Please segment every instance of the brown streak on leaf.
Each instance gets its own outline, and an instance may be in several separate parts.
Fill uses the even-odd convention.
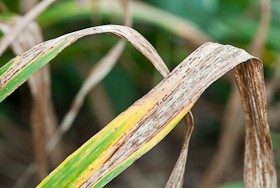
[[[196,50],[179,65],[161,82],[145,96],[140,100],[136,102],[133,106],[142,101],[148,96],[157,96],[158,104],[157,108],[152,108],[129,130],[123,133],[123,135],[117,142],[112,144],[112,148],[111,152],[106,154],[107,161],[98,169],[92,175],[81,187],[87,187],[91,186],[112,169],[122,162],[152,138],[170,122],[178,113],[184,111],[185,106],[191,106],[199,97],[206,88],[217,79],[240,63],[245,62],[249,59],[254,58],[244,51],[225,44],[225,46],[213,43],[206,43]],[[173,93],[174,89],[178,92]],[[165,90],[161,90],[164,86]],[[259,178],[259,174],[255,176]],[[256,61],[260,63],[259,60],[254,60]],[[272,156],[272,153],[267,154]],[[269,168],[274,168],[273,165]],[[273,186],[275,182],[272,181]],[[186,77],[183,80],[182,77]]]
[[[152,45],[141,35],[133,29],[129,27],[125,26],[115,25],[106,25],[100,26],[85,29],[64,35],[55,39],[50,40],[42,43],[29,50],[20,56],[16,57],[17,62],[21,67],[25,66],[37,57],[38,53],[42,55],[46,53],[51,49],[58,45],[63,44],[61,43],[66,43],[64,48],[75,42],[77,40],[85,36],[96,34],[106,33],[110,33],[125,38],[148,59],[152,62],[155,67],[162,75],[166,76],[169,72],[169,71],[165,64]],[[13,65],[9,70],[4,73],[0,78],[0,89],[4,87],[4,85],[18,73],[19,69]]]
[[[261,62],[254,59],[252,59],[247,62],[240,65],[235,68],[235,76],[241,96],[244,112],[244,116],[246,128],[245,145],[244,177],[245,187],[268,188],[277,188],[276,177],[276,171],[274,165],[274,161],[273,157],[271,139],[269,130],[269,126],[267,120],[267,111],[263,77],[262,66]]]
[[[238,143],[240,142],[239,138],[240,139],[244,132],[242,128],[243,126],[243,122],[241,118],[243,116],[241,110],[241,104],[233,101],[236,101],[237,89],[238,88],[234,87],[233,92],[229,99],[229,103],[226,107],[224,118],[227,120],[222,122],[222,132],[219,141],[218,146],[218,150],[215,154],[213,159],[210,165],[203,176],[202,180],[199,184],[199,188],[207,188],[216,184],[219,183],[230,164],[233,160],[235,151],[237,150]],[[271,17],[270,14],[270,0],[261,0],[261,19],[259,24],[258,29],[251,43],[249,48],[249,52],[255,56],[262,57],[262,55],[265,44],[267,32],[270,22]],[[268,91],[268,102],[272,95],[269,88]],[[228,139],[230,137],[233,139]]]

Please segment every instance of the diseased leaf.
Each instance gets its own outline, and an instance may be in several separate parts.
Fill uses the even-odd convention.
[[[267,117],[267,108],[265,92],[264,85],[263,70],[262,65],[257,59],[252,59],[245,63],[240,65],[235,68],[235,77],[237,82],[241,97],[244,111],[244,116],[246,128],[245,131],[246,132],[245,139],[245,150],[244,171],[245,187],[258,187],[277,188],[277,179],[273,155],[271,137],[268,124]]]
[[[234,158],[240,142],[241,138],[244,134],[244,130],[243,127],[244,123],[242,112],[242,108],[241,103],[238,97],[239,96],[237,87],[234,86],[225,108],[225,112],[223,116],[221,136],[218,142],[218,149],[215,153],[213,158],[209,166],[205,172],[202,179],[199,183],[198,187],[202,188],[206,187],[212,187],[222,180]],[[271,16],[270,14],[271,10],[270,8],[271,4],[270,0],[261,0],[261,13],[260,22],[257,30],[256,31],[249,48],[249,53],[257,57],[261,58],[263,53],[264,46],[266,42],[267,35],[267,31],[270,25]],[[267,89],[267,94],[268,104],[273,90],[271,87]],[[267,86],[271,86],[270,84]]]
[[[215,43],[206,43],[196,50],[181,63],[169,74],[168,70],[155,50],[140,34],[128,27],[112,25],[91,28],[75,32],[40,44],[20,56],[13,59],[0,69],[0,102],[36,71],[55,57],[58,53],[81,37],[92,34],[105,33],[112,33],[128,40],[152,62],[165,78],[149,92],[116,118],[71,155],[46,178],[37,187],[103,187],[110,181],[163,139],[190,110],[203,92],[216,80],[239,64],[244,62],[236,70],[236,76],[242,99],[245,116],[246,127],[245,180],[245,187],[276,187],[276,176],[271,145],[271,141],[267,119],[264,85],[261,61],[242,50],[229,45],[222,45]]]
[[[222,45],[214,43],[206,43],[195,51],[180,64],[161,82],[148,93],[124,112],[118,116],[102,130],[71,155],[40,184],[39,187],[46,187],[50,186],[63,187],[102,187],[115,177],[164,138],[185,115],[195,103],[206,88],[217,79],[240,63],[248,63],[253,62],[257,65],[261,65],[261,62],[243,50],[234,47],[229,45]],[[261,172],[270,171],[270,177],[265,176],[261,173],[257,173],[254,177],[259,179],[258,181],[267,187],[275,187],[276,185],[272,154],[269,142],[261,142],[268,151],[266,156],[271,160],[260,161],[260,166]],[[254,123],[257,121],[263,121],[261,118],[247,120]],[[252,83],[255,82],[245,77],[243,82]],[[269,132],[265,132],[266,136],[262,139],[270,140]],[[269,130],[268,125],[263,123],[263,129]],[[261,81],[262,77],[256,77],[256,79]],[[264,93],[257,93],[261,96],[264,97]],[[252,104],[248,109],[253,108]],[[264,182],[271,182],[265,185]],[[256,97],[253,94],[252,99]],[[259,107],[264,108],[264,106]]]
[[[160,57],[156,52],[156,51],[148,41],[138,33],[130,27],[114,25],[108,25],[104,26],[99,26],[86,29],[64,35],[55,39],[50,40],[45,42],[38,45],[21,55],[11,60],[0,69],[0,102],[16,89],[20,85],[24,82],[36,71],[42,67],[51,60],[59,54],[65,48],[73,43],[80,38],[89,35],[104,33],[110,33],[118,36],[123,38],[127,40],[139,50],[145,56],[153,63],[156,68],[162,75],[166,76],[169,71]]]

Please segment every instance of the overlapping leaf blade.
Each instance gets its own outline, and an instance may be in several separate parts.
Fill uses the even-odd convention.
[[[99,26],[82,30],[65,35],[45,42],[38,45],[21,55],[11,60],[4,66],[0,70],[0,102],[16,89],[17,87],[25,81],[35,72],[59,54],[65,48],[73,43],[78,39],[85,36],[90,35],[104,33],[111,33],[118,36],[126,39],[133,45],[150,60],[161,74],[165,76],[168,72],[167,68],[160,57],[150,43],[146,40],[138,33],[130,27],[113,25],[108,25],[106,26]]]
[[[140,35],[132,29],[124,26],[100,26],[71,33],[55,39],[42,43],[12,60],[0,69],[0,102],[36,71],[47,63],[66,47],[83,36],[100,33],[112,33],[128,40],[150,60],[154,63],[156,67],[166,78],[124,112],[117,117],[103,129],[89,140],[75,152],[71,155],[42,182],[38,187],[102,187],[115,177],[164,138],[188,112],[206,88],[227,72],[239,64],[244,62],[249,64],[248,68],[240,66],[236,74],[243,99],[248,134],[246,138],[247,144],[246,148],[248,155],[245,165],[245,182],[255,183],[256,187],[276,187],[276,176],[271,148],[271,140],[265,112],[266,104],[264,99],[262,70],[261,61],[242,50],[229,45],[222,45],[215,43],[206,43],[196,50],[181,63],[169,74],[161,59],[152,46]],[[248,92],[244,91],[244,86],[253,86]],[[253,157],[256,152],[257,159]],[[252,172],[251,165],[255,167]],[[262,108],[258,112],[257,107]],[[269,176],[264,174],[270,172]],[[259,112],[264,112],[261,116]]]

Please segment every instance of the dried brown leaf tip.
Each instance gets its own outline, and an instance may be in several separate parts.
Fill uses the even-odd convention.
[[[183,83],[177,85],[182,88],[186,87],[189,88],[184,91],[192,96],[187,96],[187,93],[184,98],[189,98],[189,103],[198,99],[200,95],[211,83],[236,66],[235,71],[235,76],[243,105],[246,129],[246,136],[244,170],[244,179],[245,187],[276,187],[276,173],[272,150],[271,138],[267,118],[267,111],[262,62],[258,59],[252,56],[243,50],[234,47],[229,45],[222,45],[214,43],[206,43],[195,51],[181,63],[178,67],[174,69],[170,75],[170,78],[174,76],[181,77],[183,78]],[[190,87],[195,93],[191,94]]]
[[[245,182],[245,187],[277,187],[277,181],[273,155],[272,150],[272,146],[271,139],[267,117],[267,107],[265,93],[263,74],[263,70],[262,65],[260,61],[256,59],[252,59],[245,63],[240,65],[235,68],[235,76],[238,86],[243,104],[245,124],[246,125],[245,146],[244,176]]]
[[[143,104],[150,100],[155,103],[142,118],[134,124],[127,134],[123,135],[119,142],[117,151],[103,164],[102,168],[98,169],[90,178],[87,185],[93,185],[98,177],[102,176],[120,163],[143,146],[152,138],[158,137],[157,133],[162,130],[168,129],[172,121],[183,113],[188,111],[191,106],[197,101],[202,93],[215,81],[229,71],[237,66],[236,71],[236,75],[237,83],[240,89],[242,102],[244,109],[246,128],[246,139],[244,173],[245,187],[276,187],[276,176],[271,145],[271,139],[267,119],[266,106],[263,77],[262,62],[241,49],[228,45],[222,45],[215,43],[205,43],[189,56],[180,64],[161,82],[142,98],[132,106],[139,107],[139,104]],[[183,186],[182,177],[187,156],[187,147],[191,133],[192,128],[188,128],[186,139],[183,150],[178,162],[175,167],[167,187],[179,187]],[[129,109],[121,115],[128,119]],[[129,149],[129,145],[134,145],[133,150]],[[125,138],[126,142],[120,142]]]

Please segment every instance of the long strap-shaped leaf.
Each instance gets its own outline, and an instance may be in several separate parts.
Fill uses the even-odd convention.
[[[244,79],[248,83],[263,83],[263,79],[261,69],[261,62],[244,51],[229,45],[225,46],[213,43],[207,43],[195,51],[171,72],[172,73],[148,93],[115,119],[70,156],[39,185],[39,187],[45,187],[52,186],[61,187],[65,186],[74,187],[102,187],[159,142],[165,136],[169,133],[172,129],[190,109],[205,89],[217,79],[240,63],[248,61],[253,62],[259,69],[255,72],[256,76],[252,79]],[[248,139],[250,152],[248,159],[245,164],[245,172],[250,170],[252,176],[245,176],[245,182],[248,181],[247,187],[276,187],[275,171],[271,148],[269,129],[268,123],[260,124],[264,128],[257,128],[259,134],[255,135],[256,127],[249,132],[254,133],[247,137],[254,136],[254,140]],[[251,127],[265,121],[264,114],[256,119],[248,119]],[[255,113],[258,109],[252,110],[256,107],[253,103],[245,107],[247,116],[256,117],[250,113]],[[257,101],[264,99],[264,93],[254,91],[262,97],[253,95],[249,97]],[[254,145],[255,142],[262,143],[262,150]],[[254,158],[254,154],[260,157],[258,159]],[[251,171],[254,165],[254,171]],[[269,172],[269,176],[265,174]]]
[[[106,25],[104,26],[99,26],[86,29],[64,35],[55,39],[50,40],[40,44],[29,50],[23,54],[11,60],[4,66],[0,70],[0,102],[2,101],[10,94],[20,85],[28,79],[35,71],[39,69],[59,54],[65,48],[73,43],[80,38],[89,35],[104,33],[110,33],[126,39],[150,60],[161,74],[161,75],[166,76],[169,71],[160,57],[150,43],[141,35],[133,29],[129,27],[125,26],[111,25]]]
[[[124,112],[118,116],[114,120],[71,155],[42,182],[38,187],[102,187],[154,146],[169,133],[191,108],[206,88],[217,79],[240,63],[244,62],[249,63],[248,67],[238,69],[237,74],[238,82],[243,98],[245,113],[247,134],[246,139],[245,182],[247,187],[276,187],[276,175],[272,156],[270,135],[266,117],[265,104],[265,98],[263,90],[263,78],[261,62],[243,50],[227,45],[222,45],[214,43],[206,43],[199,48],[189,56],[179,65],[161,82],[153,89]],[[4,98],[29,77],[34,71],[50,61],[63,49],[82,36],[94,33],[111,32],[129,40],[136,47],[145,52],[145,47],[149,48],[148,53],[144,53],[151,61],[161,61],[160,57],[151,59],[149,53],[156,53],[154,49],[145,43],[140,42],[146,41],[132,29],[120,26],[102,26],[84,30],[83,33],[75,32],[38,45],[21,56],[17,57],[0,69],[0,102]],[[135,38],[143,40],[134,41]],[[264,108],[259,110],[255,107]],[[162,71],[163,67],[158,67]]]

